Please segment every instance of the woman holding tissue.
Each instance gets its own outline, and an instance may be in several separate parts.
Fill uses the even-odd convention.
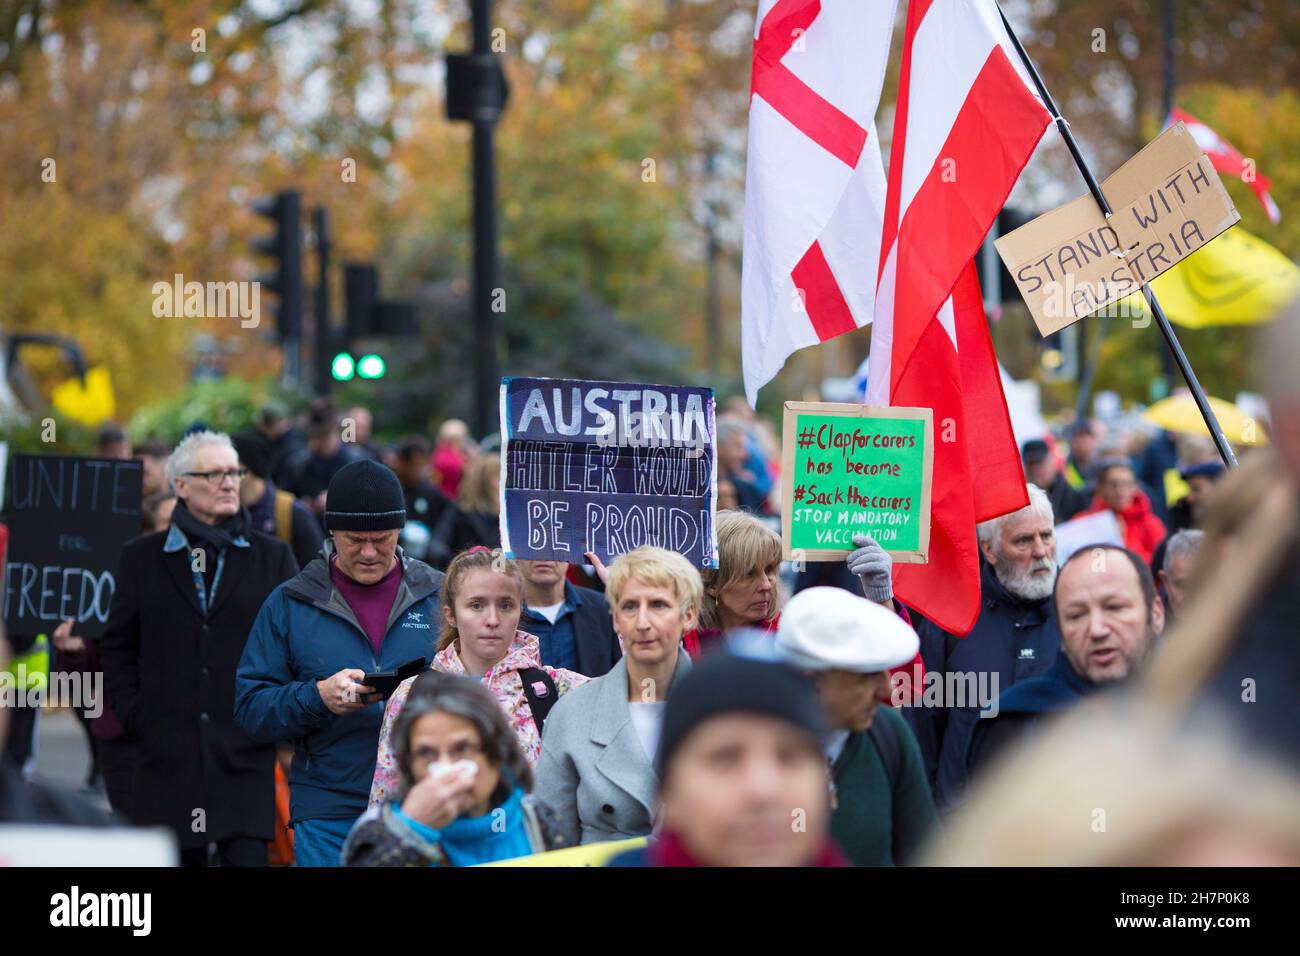
[[[533,773],[494,696],[476,680],[430,671],[415,678],[390,737],[400,778],[396,795],[369,808],[349,834],[343,850],[344,864],[351,866],[468,866],[510,859],[568,846],[547,808],[530,795]]]
[[[431,670],[477,678],[493,694],[529,765],[535,765],[541,753],[541,726],[549,709],[564,693],[589,681],[586,676],[564,669],[542,665],[537,637],[518,629],[523,603],[523,579],[517,564],[500,553],[478,546],[458,555],[449,565],[442,587],[442,626]],[[397,788],[399,771],[392,734],[416,677],[401,683],[388,702],[380,732],[377,760],[369,801],[372,807],[391,798]]]

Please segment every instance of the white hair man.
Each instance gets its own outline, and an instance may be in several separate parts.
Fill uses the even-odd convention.
[[[108,624],[99,642],[108,697],[126,730],[135,762],[133,791],[129,794],[130,817],[139,826],[166,826],[177,836],[182,865],[266,865],[268,840],[274,836],[274,744],[256,742],[235,722],[235,669],[261,605],[277,586],[297,573],[297,564],[287,544],[255,530],[238,494],[246,473],[228,436],[204,430],[184,437],[167,460],[166,475],[178,498],[168,529],[135,538],[122,547]]]
[[[1159,583],[1166,599],[1167,611],[1175,615],[1179,611],[1187,597],[1187,589],[1193,565],[1204,538],[1204,532],[1197,529],[1184,529],[1171,536],[1165,545],[1162,565],[1158,575]]]
[[[921,655],[925,666],[925,687],[946,689],[940,700],[927,689],[920,704],[903,709],[918,737],[939,810],[950,810],[965,785],[969,740],[981,712],[979,699],[952,699],[946,688],[988,687],[995,697],[1017,682],[1042,675],[1053,665],[1061,644],[1052,598],[1056,575],[1053,508],[1045,492],[1033,484],[1027,486],[1029,505],[1017,511],[978,525],[978,537],[981,556],[981,612],[972,631],[964,639],[945,632],[932,622],[918,616]]]

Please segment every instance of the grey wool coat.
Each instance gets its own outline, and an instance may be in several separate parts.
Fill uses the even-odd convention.
[[[545,721],[540,759],[535,771],[534,795],[552,810],[562,831],[571,839],[584,844],[646,836],[652,831],[657,778],[632,721],[628,698],[627,658],[621,658],[607,674],[569,692],[556,703]],[[690,670],[691,662],[684,650],[679,651],[673,683]]]

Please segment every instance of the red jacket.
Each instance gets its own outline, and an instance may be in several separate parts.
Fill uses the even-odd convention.
[[[1131,504],[1121,512],[1115,512],[1122,530],[1125,546],[1139,555],[1147,565],[1151,562],[1155,549],[1168,533],[1165,525],[1154,513],[1149,499],[1140,488],[1135,493]],[[1091,514],[1110,509],[1098,495],[1084,514]]]
[[[458,495],[459,487],[467,463],[463,454],[453,445],[445,443],[437,446],[431,456],[431,464],[434,472],[435,482],[443,493],[454,501]]]

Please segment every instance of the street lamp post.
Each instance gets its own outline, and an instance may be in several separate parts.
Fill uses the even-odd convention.
[[[497,249],[496,196],[493,131],[509,93],[499,61],[491,49],[490,0],[471,0],[473,48],[471,54],[454,54],[447,56],[447,117],[473,123],[473,181],[474,268],[475,358],[475,424],[478,435],[483,436],[497,430],[497,394],[500,376],[497,353],[498,333],[494,303],[499,286]]]

